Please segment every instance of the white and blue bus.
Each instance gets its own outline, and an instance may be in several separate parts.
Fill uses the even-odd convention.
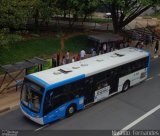
[[[84,109],[88,104],[93,104],[122,91],[126,91],[132,86],[143,81],[147,78],[150,65],[150,55],[148,52],[134,48],[130,47],[126,48],[101,55],[90,58],[65,65],[32,74],[26,76],[22,87],[21,96],[20,107],[25,116],[26,116],[33,121],[43,125],[57,120],[66,117],[73,115],[75,112]]]

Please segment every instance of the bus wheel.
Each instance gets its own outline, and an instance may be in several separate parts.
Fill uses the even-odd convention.
[[[129,89],[130,85],[130,82],[128,80],[123,84],[123,87],[122,91],[125,92]]]
[[[69,117],[73,115],[76,111],[76,105],[73,104],[69,106],[66,111],[66,117]]]

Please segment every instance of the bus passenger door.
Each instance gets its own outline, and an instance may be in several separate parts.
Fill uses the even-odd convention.
[[[83,89],[84,93],[84,97],[85,95],[84,99],[84,103],[85,105],[89,103],[93,102],[94,98],[93,84],[93,78],[87,78],[86,80],[85,78],[84,91]]]
[[[111,69],[113,70],[109,71],[109,78],[108,82],[109,80],[110,90],[109,94],[110,94],[114,93],[118,91],[118,86],[119,80],[118,73],[116,69]]]

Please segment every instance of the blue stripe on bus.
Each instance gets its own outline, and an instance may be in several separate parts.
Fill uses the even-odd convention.
[[[53,110],[49,113],[43,117],[43,121],[45,125],[46,124],[57,120],[61,118],[64,118],[66,115],[66,111],[68,107],[72,104],[76,104],[77,108],[77,112],[78,111],[84,108],[84,96],[81,97],[76,99],[75,99],[66,103],[62,105],[61,105],[54,110]],[[83,103],[80,103],[80,102],[83,98]]]
[[[33,117],[36,117],[37,115],[40,116],[40,114],[39,113],[35,113],[30,110],[29,109],[25,107],[20,103],[20,106],[22,109],[24,111],[29,115]]]
[[[45,89],[49,90],[60,86],[66,85],[64,84],[68,84],[75,81],[85,78],[85,74],[82,74],[84,75],[80,75],[69,79],[64,80],[54,84],[50,85]]]
[[[40,84],[46,87],[50,85],[49,84],[43,80],[33,75],[27,75],[28,78],[33,79],[33,80],[38,82]]]
[[[149,75],[150,67],[150,65],[151,61],[150,63],[151,56],[150,52],[147,51],[143,49],[137,49],[143,51],[147,53],[148,53],[148,57],[149,57],[147,70],[147,77]]]
[[[150,68],[151,60],[151,56],[150,52],[148,52],[148,56],[149,58],[148,62],[147,75],[149,75]]]

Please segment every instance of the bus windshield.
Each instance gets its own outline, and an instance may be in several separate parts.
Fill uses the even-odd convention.
[[[28,108],[32,111],[38,113],[40,112],[40,108],[42,97],[42,88],[39,86],[33,83],[26,81],[25,81],[22,88],[21,97],[21,101],[24,106]]]

